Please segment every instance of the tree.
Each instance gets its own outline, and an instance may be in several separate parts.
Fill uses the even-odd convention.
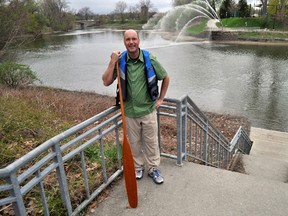
[[[123,23],[125,19],[125,15],[124,13],[128,6],[127,6],[126,2],[122,1],[118,1],[116,4],[114,13],[119,14],[121,18],[121,20]]]
[[[150,0],[139,0],[139,2],[136,7],[140,8],[140,18],[142,21],[143,22],[147,22],[147,21],[149,18],[149,12],[153,7],[153,5]]]
[[[266,15],[267,13],[267,4],[268,0],[260,0],[262,4],[262,14]]]
[[[71,13],[69,13],[68,8],[68,4],[66,0],[41,0],[41,3],[42,13],[48,18],[50,22],[50,27],[54,30],[59,31],[65,31],[70,29],[73,27],[73,23],[74,19]]]
[[[250,13],[248,5],[246,0],[239,0],[238,5],[239,16],[243,18],[246,17],[250,17]]]
[[[92,18],[94,15],[94,14],[89,7],[84,7],[82,8],[78,11],[79,18],[80,17],[83,21],[83,19],[87,20]]]
[[[1,64],[0,65],[0,84],[15,88],[15,87],[24,86],[31,84],[32,84],[36,81],[40,81],[37,77],[35,73],[29,68],[31,67],[22,64],[18,64],[14,62],[6,62]]]
[[[285,17],[286,13],[287,15],[287,10],[288,0],[270,0],[268,5],[267,6],[267,12],[272,15],[275,15],[278,20],[283,21],[284,21]]]
[[[231,17],[231,2],[232,4],[231,0],[224,0],[221,5],[220,8],[219,12],[220,18],[227,18]]]
[[[31,37],[23,37],[23,35],[29,33],[33,33],[32,36],[37,37],[43,28],[45,24],[45,18],[38,14],[38,9],[36,5],[33,0],[21,0],[23,1],[13,0],[9,1],[1,0],[0,3],[0,19],[1,23],[0,28],[0,60],[4,56],[11,47],[18,47],[35,38]]]
[[[287,0],[280,0],[280,20],[283,21],[284,21],[285,15],[285,8],[287,8],[288,2]]]
[[[139,17],[139,12],[138,14],[137,7],[135,6],[129,6],[129,10],[128,8],[129,12],[129,16],[131,19],[135,19]]]
[[[193,0],[173,0],[172,4],[174,7],[187,4],[191,3]]]

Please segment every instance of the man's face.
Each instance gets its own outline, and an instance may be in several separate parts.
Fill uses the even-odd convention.
[[[136,31],[131,30],[129,30],[125,32],[124,39],[124,43],[126,48],[128,52],[129,53],[133,54],[134,52],[134,54],[138,52],[139,46],[140,41]]]

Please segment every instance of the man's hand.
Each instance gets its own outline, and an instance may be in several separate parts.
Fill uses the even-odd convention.
[[[114,75],[113,75],[115,67],[116,64],[120,56],[121,52],[119,51],[113,51],[110,57],[110,61],[106,70],[102,76],[103,84],[106,86],[108,86],[112,84],[114,80]]]
[[[120,56],[121,52],[119,51],[113,51],[110,57],[112,62],[115,64],[118,60]]]
[[[156,107],[157,109],[162,105],[163,101],[163,99],[158,98],[156,102]]]

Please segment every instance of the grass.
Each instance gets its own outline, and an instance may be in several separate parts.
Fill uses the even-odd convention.
[[[284,26],[283,22],[280,22],[270,17],[270,18],[263,17],[255,18],[257,17],[247,18],[238,18],[232,17],[234,18],[229,18],[221,19],[221,22],[224,27],[233,28],[244,28],[248,27],[264,29],[266,28],[267,29],[284,30]]]
[[[26,154],[45,141],[75,125],[110,107],[114,104],[115,99],[87,92],[71,92],[63,90],[46,88],[30,87],[14,89],[5,87],[0,85],[0,155],[0,168],[4,168],[9,164]],[[80,155],[65,163],[65,169],[73,208],[76,208],[85,198],[84,182],[82,177],[82,170],[80,166]],[[85,153],[88,179],[89,185],[91,190],[95,190],[103,181],[102,169],[101,164],[102,163],[99,143],[95,143],[86,149]],[[52,173],[45,178],[43,184],[45,188],[49,209],[51,215],[64,215],[66,211],[63,206],[57,182],[57,177],[55,173]],[[38,188],[34,187],[29,193],[24,196],[25,204],[28,215],[39,215],[43,214],[42,210],[41,197]],[[115,144],[105,142],[104,151],[105,163],[108,177],[118,168],[118,159],[117,150]],[[0,215],[6,215],[10,213],[11,206],[0,207]],[[37,159],[31,162],[28,167],[41,159],[45,155],[40,155]],[[8,194],[1,193],[0,197],[4,197]],[[5,183],[1,179],[0,184]]]
[[[205,29],[207,25],[208,20],[207,19],[203,19],[195,25],[187,29],[187,32],[193,35],[197,35],[203,32]]]

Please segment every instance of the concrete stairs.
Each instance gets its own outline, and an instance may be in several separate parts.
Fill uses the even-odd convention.
[[[125,216],[143,215],[148,216],[184,215],[207,216],[288,216],[288,183],[286,183],[288,170],[288,134],[280,132],[267,130],[256,128],[252,128],[250,137],[254,142],[250,155],[245,155],[243,159],[247,174],[243,174],[192,163],[184,162],[182,167],[176,166],[176,161],[171,159],[162,158],[160,168],[166,181],[161,185],[156,185],[146,173],[141,181],[137,181],[138,193],[138,207],[135,209],[127,209],[127,197],[123,178],[115,183],[111,189],[108,196],[105,201],[95,208],[90,210],[86,216],[108,216],[112,215]]]
[[[251,155],[244,155],[243,159],[245,170],[247,174],[253,176],[283,182],[288,182],[288,133],[281,132],[268,130],[259,128],[253,128],[252,126],[250,138],[254,141],[250,154]]]

